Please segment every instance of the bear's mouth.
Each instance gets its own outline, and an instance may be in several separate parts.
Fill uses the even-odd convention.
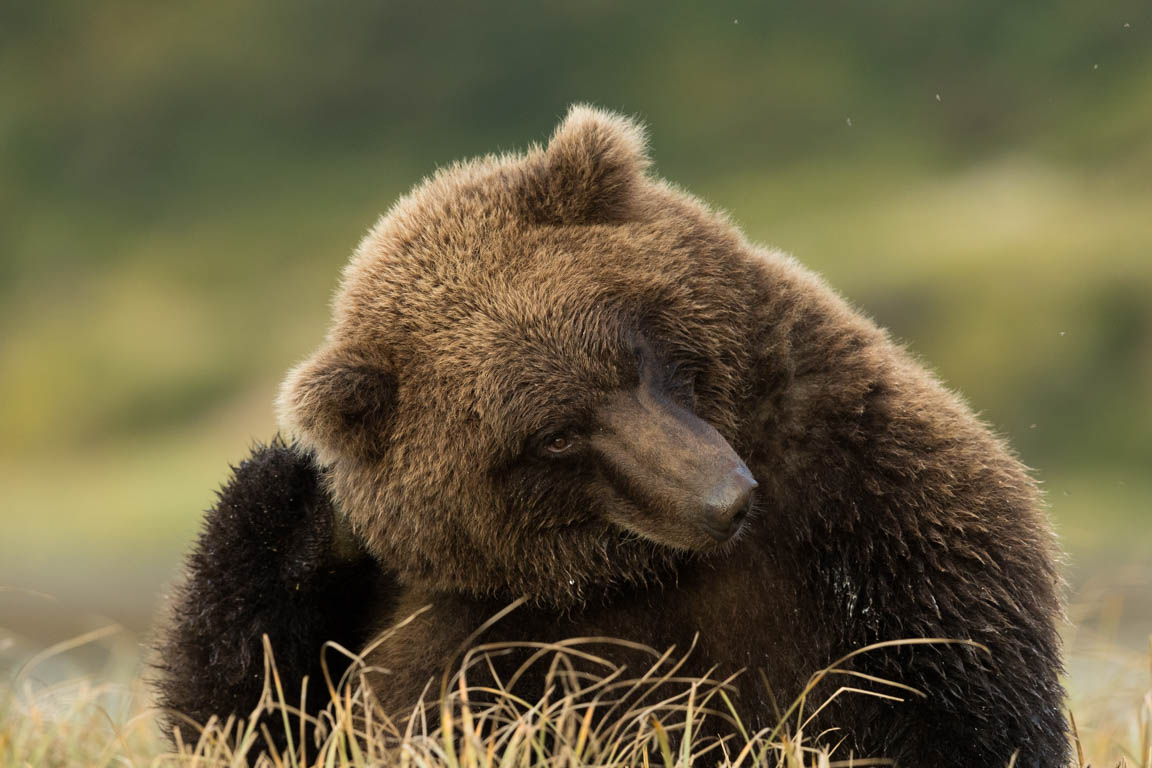
[[[640,539],[675,550],[694,552],[708,552],[722,548],[737,539],[745,528],[752,512],[753,500],[750,496],[731,516],[723,520],[718,520],[690,511],[679,505],[675,510],[653,508],[647,505],[642,506],[611,488],[604,501],[607,520],[627,537]]]

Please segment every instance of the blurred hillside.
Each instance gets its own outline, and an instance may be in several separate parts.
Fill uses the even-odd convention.
[[[1099,568],[1152,562],[1152,6],[1142,0],[927,4],[910,0],[789,2],[489,3],[250,2],[173,4],[45,0],[0,5],[0,569],[0,584],[53,592],[68,604],[142,628],[230,463],[274,431],[270,402],[280,375],[321,340],[338,272],[359,237],[392,200],[441,163],[544,140],[569,102],[587,101],[640,116],[649,123],[657,171],[731,213],[751,237],[791,251],[906,342],[1007,435],[1044,480],[1080,583]],[[0,594],[5,615],[31,611],[38,601]],[[26,633],[53,635],[52,611]],[[1148,592],[1145,569],[1134,578],[1137,596]]]

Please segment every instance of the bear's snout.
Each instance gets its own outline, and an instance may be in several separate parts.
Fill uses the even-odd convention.
[[[602,406],[591,442],[619,504],[610,504],[609,516],[620,525],[661,544],[690,549],[706,549],[728,540],[739,530],[748,513],[758,482],[733,448],[715,428],[647,383],[636,390],[620,392]]]

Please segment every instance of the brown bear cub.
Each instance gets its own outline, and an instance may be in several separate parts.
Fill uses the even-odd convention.
[[[192,556],[161,649],[164,703],[194,720],[251,712],[263,685],[262,634],[268,634],[286,692],[298,691],[304,675],[317,682],[324,641],[363,649],[379,631],[427,606],[425,612],[370,653],[369,663],[393,672],[375,678],[374,692],[390,715],[403,718],[460,645],[497,610],[523,595],[529,602],[492,627],[482,639],[550,641],[577,636],[615,636],[659,648],[695,646],[690,673],[747,671],[736,679],[738,707],[754,728],[775,722],[773,703],[791,701],[813,672],[863,645],[908,638],[956,638],[980,643],[903,646],[857,655],[852,670],[905,684],[924,694],[899,703],[865,695],[841,696],[825,713],[840,755],[883,757],[910,766],[1061,766],[1068,758],[1056,626],[1061,616],[1054,543],[1035,485],[1008,449],[966,407],[879,329],[788,256],[748,242],[724,216],[649,173],[643,131],[627,118],[576,106],[545,147],[448,166],[396,204],[363,241],[343,276],[331,328],[321,349],[287,376],[278,401],[282,427],[293,441],[256,448],[221,493]],[[309,701],[326,698],[315,683]]]

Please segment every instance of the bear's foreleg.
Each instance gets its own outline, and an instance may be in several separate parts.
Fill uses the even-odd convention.
[[[160,699],[169,712],[167,732],[178,729],[185,743],[198,741],[199,729],[211,716],[260,716],[280,750],[287,741],[280,712],[254,713],[268,684],[273,704],[279,699],[272,679],[266,680],[263,636],[269,639],[286,705],[300,707],[302,681],[309,678],[303,709],[313,715],[330,701],[320,660],[324,643],[330,640],[357,652],[391,599],[391,581],[388,575],[341,533],[313,457],[278,440],[266,446],[256,446],[222,490],[214,507],[207,513],[197,545],[187,561],[187,577],[174,596],[168,627],[159,645]],[[328,670],[335,683],[348,664],[343,653],[326,652]],[[290,716],[295,740],[299,720]]]

